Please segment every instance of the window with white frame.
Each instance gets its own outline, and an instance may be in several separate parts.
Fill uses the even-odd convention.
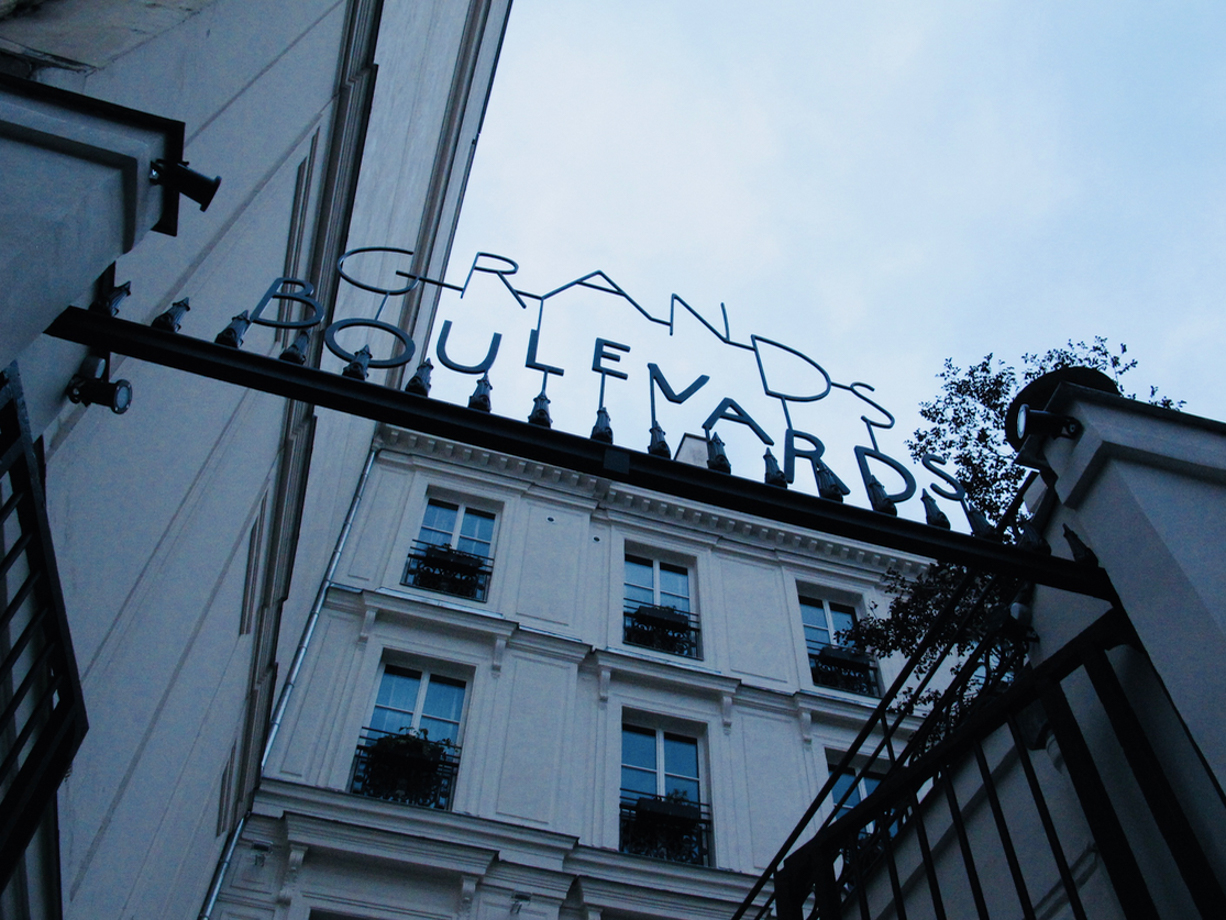
[[[492,570],[492,549],[498,516],[492,511],[471,507],[465,503],[435,499],[429,499],[419,534],[409,553],[402,579],[403,584],[481,601],[486,601]]]
[[[701,802],[699,742],[697,738],[661,729],[625,724],[622,729],[622,753],[620,803],[620,850],[627,853],[701,865],[709,864],[711,826],[708,806]]]
[[[812,680],[815,684],[869,696],[880,696],[879,680],[875,660],[845,640],[842,635],[856,624],[856,611],[853,605],[801,594],[799,600],[806,647]]]
[[[362,731],[355,758],[350,788],[352,792],[397,802],[443,809],[450,809],[459,761],[466,683],[453,677],[388,664],[384,667],[369,723]]]
[[[624,559],[623,617],[623,640],[627,643],[692,658],[701,658],[699,621],[692,604],[690,570],[688,566],[627,552]]]

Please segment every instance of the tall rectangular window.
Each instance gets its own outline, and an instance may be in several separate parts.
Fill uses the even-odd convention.
[[[806,646],[813,684],[875,697],[881,696],[876,661],[839,636],[856,624],[855,608],[847,604],[802,595],[799,599]]]
[[[492,550],[497,516],[493,512],[469,507],[465,504],[431,499],[428,503],[419,534],[408,557],[402,580],[403,584],[481,601],[486,601],[492,568]]]
[[[692,658],[701,658],[699,622],[691,603],[690,572],[686,566],[627,553],[624,560],[623,623],[623,640],[627,643]]]
[[[459,741],[466,688],[465,681],[432,673],[387,665],[382,676],[369,725],[363,729],[355,757],[351,792],[403,803],[443,809],[450,808],[460,753]]]
[[[620,804],[620,850],[624,852],[674,861],[705,865],[709,862],[710,838],[709,807],[701,802],[698,739],[662,730],[624,725],[622,733],[622,754]]]

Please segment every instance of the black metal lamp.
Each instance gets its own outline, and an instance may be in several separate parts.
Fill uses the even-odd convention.
[[[428,358],[420,363],[416,371],[405,386],[405,391],[419,396],[428,397],[431,385],[430,377],[433,366]]]
[[[153,184],[162,185],[174,192],[184,195],[200,204],[200,211],[206,211],[214,196],[221,182],[221,177],[210,178],[188,167],[188,161],[173,162],[159,159],[152,161],[150,179]]]
[[[665,459],[671,459],[671,451],[665,439],[665,433],[656,420],[654,420],[650,432],[650,441],[648,451],[650,455],[664,458]]]
[[[298,332],[294,340],[279,356],[279,360],[295,364],[300,366],[305,365],[309,348],[310,334],[303,330]]]
[[[240,348],[245,334],[251,324],[248,312],[245,310],[233,317],[231,321],[215,339],[215,343],[235,348]]]
[[[768,447],[764,455],[765,468],[764,481],[766,484],[786,489],[789,485],[785,474],[780,468],[776,459]]]
[[[611,420],[607,409],[601,405],[598,409],[596,422],[590,434],[590,439],[603,443],[612,444],[614,440],[614,436],[611,426]]]
[[[707,467],[712,470],[727,474],[731,474],[731,465],[725,451],[724,443],[717,433],[711,433],[707,443],[708,458]]]
[[[348,363],[341,373],[345,377],[365,381],[368,375],[368,370],[372,355],[369,345],[363,345],[354,355],[353,360]]]
[[[1082,425],[1077,419],[1067,416],[1032,408],[1026,404],[1018,405],[1014,427],[1014,433],[1017,440],[1021,442],[1034,435],[1057,438],[1075,438],[1081,433]]]
[[[528,418],[529,423],[535,425],[550,428],[552,424],[549,408],[550,401],[543,389],[534,399],[534,403],[533,408]]]
[[[169,309],[155,317],[151,324],[152,328],[177,333],[180,327],[184,314],[190,310],[189,298],[184,298],[173,303]]]
[[[130,407],[132,400],[132,384],[125,379],[113,381],[109,380],[109,358],[96,355],[88,355],[82,362],[77,372],[70,381],[66,393],[69,400],[75,404],[91,405],[95,404],[106,405],[114,414],[124,414]]]
[[[483,374],[468,401],[468,408],[484,412],[490,412],[492,407],[490,394],[492,389],[492,385],[487,374]]]

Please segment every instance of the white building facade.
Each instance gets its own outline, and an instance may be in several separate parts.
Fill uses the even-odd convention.
[[[884,601],[879,585],[886,569],[917,571],[917,560],[558,468],[399,429],[384,428],[288,709],[218,903],[220,917],[462,917],[729,916],[877,703],[879,680],[893,677],[848,649],[836,675],[837,641],[815,634],[818,612],[852,616]]]
[[[347,247],[389,246],[408,251],[393,267],[442,274],[510,8],[508,0],[384,4],[377,0],[144,2],[51,0],[0,19],[0,350],[5,391],[22,393],[28,424],[22,433],[31,459],[18,470],[44,503],[62,591],[63,632],[75,654],[83,711],[74,724],[79,750],[59,791],[40,789],[41,824],[22,861],[23,831],[8,826],[38,764],[45,710],[8,704],[12,694],[67,677],[67,664],[46,678],[39,642],[5,665],[0,681],[6,822],[0,914],[6,917],[194,917],[201,911],[230,833],[249,808],[276,702],[370,443],[373,422],[137,360],[42,333],[67,307],[118,304],[118,318],[145,326],[179,302],[181,333],[211,342],[237,314],[253,312],[277,278],[300,279],[279,290],[312,293],[325,318],[306,346],[305,362],[339,372],[345,363],[322,347],[323,324],[374,313],[364,291],[340,280],[336,266]],[[123,415],[66,399],[69,385],[87,361],[129,384]],[[207,211],[152,180],[157,160],[185,160],[207,177],[222,176]],[[5,468],[3,476],[5,578],[0,592],[8,605],[30,573]],[[240,349],[275,359],[295,340],[294,332],[252,324]],[[412,335],[418,318],[428,325],[432,304],[398,297],[382,317]],[[34,608],[4,622],[0,645],[17,648]],[[265,315],[292,320],[308,309],[295,300],[274,300]],[[350,267],[366,278],[391,269],[366,259]],[[360,327],[343,344],[357,351]]]

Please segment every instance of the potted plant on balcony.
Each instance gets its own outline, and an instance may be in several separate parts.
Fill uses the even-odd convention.
[[[386,735],[375,740],[367,749],[366,760],[365,790],[372,796],[418,803],[430,798],[437,783],[440,764],[456,745],[446,739],[430,741],[427,729],[407,729],[398,734]]]
[[[682,790],[675,790],[662,797],[640,797],[637,802],[636,810],[640,820],[691,824],[698,821],[701,815],[699,805],[689,800],[686,792]]]

